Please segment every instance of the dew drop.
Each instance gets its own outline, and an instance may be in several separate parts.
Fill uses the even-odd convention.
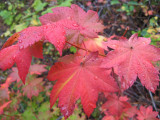
[[[66,18],[70,20],[72,18],[69,16]]]
[[[26,36],[24,36],[23,39],[26,39]]]
[[[38,33],[38,36],[41,36],[41,33]]]
[[[66,39],[65,35],[64,37],[63,35],[62,39]]]
[[[154,88],[152,87],[149,89],[152,91],[154,91]]]
[[[99,78],[96,76],[93,78],[97,80]]]
[[[17,57],[14,55],[13,58],[14,59]]]
[[[67,108],[65,107],[60,108],[63,110],[64,110]]]
[[[132,81],[129,81],[129,84],[132,85]]]
[[[74,23],[76,24],[73,24],[74,27],[78,27],[78,24]]]
[[[91,103],[89,103],[89,106],[93,107],[91,108],[96,108],[96,105]]]
[[[48,28],[48,26],[44,26],[44,29],[47,30]]]
[[[23,49],[24,47],[22,44],[19,49]]]
[[[117,48],[117,45],[112,45],[113,48]]]
[[[65,31],[62,31],[63,34],[65,34]]]
[[[22,43],[22,40],[19,40],[19,43]]]
[[[10,60],[8,64],[10,64],[11,66],[12,62]]]
[[[145,77],[145,75],[142,75],[142,77]]]
[[[69,114],[68,110],[65,115],[68,116]]]
[[[147,41],[145,41],[141,42],[145,45],[147,44]]]
[[[91,89],[91,92],[95,92],[95,90],[93,89]]]

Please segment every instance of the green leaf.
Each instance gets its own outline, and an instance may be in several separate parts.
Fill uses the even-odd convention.
[[[42,12],[42,16],[43,15],[47,13],[52,13],[52,10],[50,9],[57,7],[67,7],[71,6],[72,3],[70,3],[74,0],[65,0],[64,2],[60,2],[61,4],[51,7]]]
[[[48,4],[46,2],[42,3],[41,0],[35,0],[33,4],[32,5],[32,6],[35,10],[36,11],[38,12],[44,9],[44,7]]]
[[[129,11],[133,11],[134,10],[134,6],[129,6]]]
[[[111,5],[119,4],[121,3],[117,0],[112,0],[111,3]]]
[[[76,53],[77,49],[75,47],[71,46],[70,48],[70,52]]]
[[[140,4],[135,1],[129,1],[128,4],[131,5],[138,5]]]
[[[22,23],[18,25],[15,25],[14,30],[16,30],[16,32],[18,32],[28,27],[25,23]]]
[[[30,109],[29,106],[27,110],[25,110],[25,111],[22,115],[23,120],[37,120],[34,114],[33,113],[32,109]]]

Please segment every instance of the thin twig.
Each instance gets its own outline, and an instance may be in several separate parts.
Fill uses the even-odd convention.
[[[153,96],[150,90],[149,93],[149,94],[151,98],[152,104],[155,110],[158,112],[155,102],[153,98]],[[160,120],[160,115],[158,113],[158,117]]]
[[[81,49],[88,52],[93,52],[87,49],[83,48],[82,48],[78,46],[67,41],[65,42],[79,49]],[[101,54],[97,54],[104,57],[106,57],[106,55]]]
[[[60,120],[64,117],[62,116],[61,116],[56,119],[56,120]]]

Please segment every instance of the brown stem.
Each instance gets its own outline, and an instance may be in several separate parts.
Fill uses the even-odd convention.
[[[83,40],[82,43],[83,44],[85,49],[87,49]],[[85,56],[89,53],[88,52],[87,50]]]
[[[82,48],[78,46],[67,41],[65,42],[79,49],[81,49],[88,52],[93,52],[87,49],[83,48]],[[98,55],[105,57],[106,57],[106,55],[100,54]]]

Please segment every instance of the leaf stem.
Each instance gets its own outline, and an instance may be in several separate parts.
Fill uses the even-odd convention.
[[[83,48],[82,48],[78,46],[67,41],[65,42],[79,49],[81,49],[88,52],[93,52],[87,49]],[[106,55],[100,54],[98,55],[105,57],[106,57]]]
[[[124,37],[128,30],[128,26],[122,36]]]

